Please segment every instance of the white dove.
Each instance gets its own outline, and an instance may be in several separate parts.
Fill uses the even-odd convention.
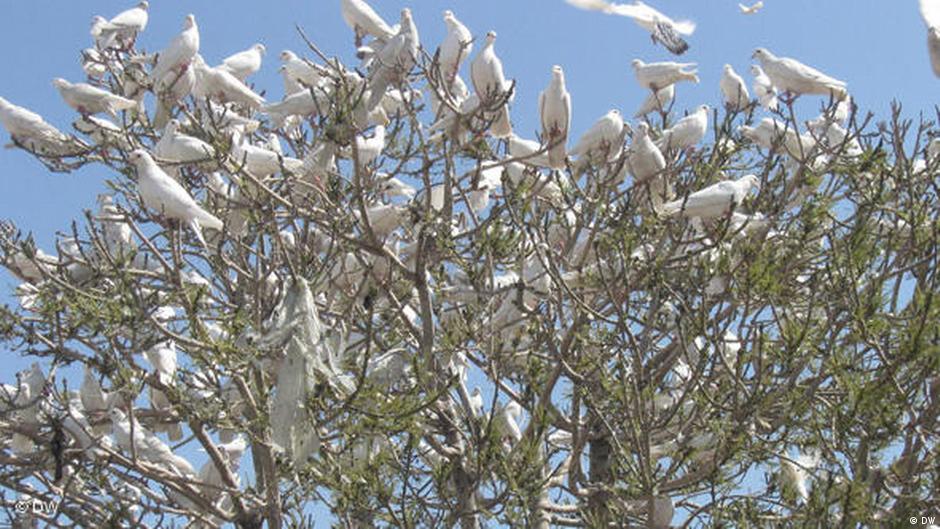
[[[549,163],[547,155],[543,150],[538,141],[525,139],[520,137],[513,133],[508,137],[508,147],[510,156],[514,158],[518,158],[521,163],[541,167],[549,167]]]
[[[91,34],[95,39],[97,47],[102,50],[111,48],[116,40],[120,41],[128,48],[132,47],[137,35],[145,29],[148,21],[148,14],[149,2],[143,0],[133,8],[123,11],[108,21],[101,18],[92,26]]]
[[[264,98],[254,92],[242,81],[221,67],[209,67],[197,53],[193,61],[193,67],[196,77],[196,81],[192,91],[193,95],[200,99],[208,98],[223,103],[233,102],[256,110],[265,102]]]
[[[770,79],[759,65],[751,65],[751,72],[754,78],[752,86],[756,97],[762,106],[766,109],[774,112],[778,107],[777,90]]]
[[[511,401],[500,409],[494,419],[494,424],[504,436],[510,439],[511,445],[522,439],[522,431],[518,423],[521,413],[522,407],[515,401]]]
[[[683,40],[682,35],[689,36],[694,32],[696,26],[694,22],[686,20],[675,21],[652,7],[640,1],[636,1],[632,4],[617,4],[608,2],[604,0],[566,0],[569,4],[583,9],[600,11],[607,14],[613,14],[633,18],[638,25],[650,32],[654,43],[659,42],[671,52],[677,55],[683,54],[689,47],[688,43]]]
[[[213,215],[200,207],[188,192],[179,183],[164,172],[147,152],[140,149],[131,152],[128,158],[136,167],[138,178],[138,190],[144,205],[171,219],[175,219],[188,224],[192,228],[200,242],[205,246],[205,241],[202,235],[202,226],[214,230],[222,230],[223,222]]]
[[[162,129],[171,117],[173,108],[186,97],[190,95],[196,83],[196,76],[194,68],[187,68],[181,72],[174,70],[167,71],[163,76],[154,78],[154,93],[157,99],[153,123],[155,129]]]
[[[459,21],[451,10],[447,10],[442,14],[447,29],[447,33],[440,47],[439,54],[439,62],[444,82],[452,83],[458,72],[463,61],[470,55],[473,45],[473,37],[470,31]]]
[[[759,188],[760,182],[756,175],[750,174],[737,179],[721,181],[691,194],[686,197],[663,204],[659,210],[662,215],[673,215],[680,214],[687,217],[698,217],[704,219],[716,218],[726,214],[734,208],[739,208],[744,199],[752,189]]]
[[[566,146],[571,118],[571,104],[570,95],[566,89],[563,69],[558,65],[552,67],[552,78],[549,85],[539,96],[539,102],[542,142],[548,146],[548,156],[550,168],[561,169],[565,167],[566,155]]]
[[[617,157],[622,150],[625,128],[622,116],[619,110],[612,109],[593,124],[579,139],[571,150],[570,155],[589,159],[596,153],[600,153],[605,160],[611,160]]]
[[[495,54],[494,46],[497,36],[495,31],[487,32],[485,43],[474,59],[471,64],[471,81],[484,109],[493,111],[485,113],[485,118],[492,121],[489,131],[492,135],[499,138],[508,137],[512,132],[507,100],[509,95],[510,85],[505,78],[501,61]],[[501,103],[498,108],[494,109],[497,103]]]
[[[634,115],[635,118],[640,118],[653,111],[663,111],[667,110],[675,95],[675,85],[671,84],[663,88],[656,91],[651,91]]]
[[[374,10],[370,5],[363,0],[341,0],[341,13],[344,20],[355,33],[357,47],[361,44],[361,40],[367,35],[371,35],[377,39],[385,41],[389,40],[394,36],[395,32]]]
[[[750,101],[750,96],[743,78],[738,74],[734,70],[730,64],[725,64],[723,68],[722,76],[719,83],[725,104],[728,107],[735,110],[742,110],[747,107]]]
[[[671,127],[662,132],[662,136],[657,142],[657,146],[661,149],[676,149],[680,150],[692,147],[703,140],[707,131],[709,107],[706,105],[700,105],[694,112],[678,121]]]
[[[60,152],[70,140],[68,136],[47,122],[39,115],[27,109],[11,103],[0,96],[0,121],[10,134],[13,139],[26,147],[41,151]]]
[[[927,27],[927,47],[932,69],[936,76],[940,77],[940,3],[936,0],[920,0],[920,11],[923,19]]]
[[[634,59],[631,63],[640,86],[656,91],[681,81],[688,81],[698,83],[699,79],[695,70],[696,64],[692,63],[661,62],[647,63],[639,59]]]
[[[640,122],[633,135],[633,139],[628,160],[629,167],[634,177],[635,184],[648,185],[650,192],[650,199],[654,205],[661,204],[665,195],[667,195],[667,186],[663,172],[666,166],[664,157],[662,153],[649,136],[649,125],[645,122]]]
[[[175,375],[178,363],[176,345],[174,341],[161,342],[143,352],[143,356],[154,369],[160,383],[166,386],[175,385]],[[167,411],[172,409],[172,404],[162,391],[151,386],[149,389],[151,406],[155,411]],[[154,430],[166,432],[170,440],[175,441],[182,439],[182,428],[179,423],[162,423]]]
[[[753,52],[753,57],[759,60],[766,74],[777,89],[797,95],[804,94],[811,94],[832,95],[840,100],[847,95],[846,83],[828,76],[817,70],[790,58],[779,58],[764,48],[758,48]]]
[[[162,161],[177,163],[189,163],[208,160],[215,157],[216,151],[211,145],[197,138],[179,132],[180,121],[173,119],[168,122],[160,139],[155,145],[153,151],[154,156]]]
[[[85,83],[73,83],[61,78],[56,78],[51,82],[58,90],[64,101],[71,107],[83,115],[87,115],[106,112],[112,116],[116,116],[118,110],[129,110],[137,106],[137,102],[117,95]]]
[[[820,457],[817,451],[812,450],[805,453],[799,453],[794,460],[788,457],[781,457],[781,477],[793,490],[800,499],[805,503],[809,500],[809,488],[808,481],[811,476],[810,471],[814,470],[820,463]]]
[[[289,171],[294,172],[299,171],[304,165],[303,160],[283,156],[272,150],[251,144],[247,140],[243,141],[240,134],[234,134],[231,155],[233,163],[255,176],[260,178],[264,178],[279,172],[282,166]]]
[[[114,204],[113,196],[109,194],[100,194],[97,198],[99,209],[96,219],[101,223],[102,237],[107,249],[114,258],[125,255],[133,248],[132,231],[125,217]]]
[[[111,418],[114,437],[118,446],[129,454],[136,453],[139,458],[162,466],[183,476],[192,477],[196,476],[195,470],[187,460],[173,453],[171,449],[150,431],[144,428],[142,424],[136,421],[133,429],[124,412],[115,407],[110,409],[109,413]]]
[[[198,27],[194,15],[190,14],[184,19],[183,31],[179,34],[158,54],[156,63],[151,74],[151,78],[158,82],[162,80],[167,73],[172,72],[181,73],[188,69],[191,62],[199,51],[200,39]]]
[[[764,2],[762,1],[758,1],[750,6],[748,6],[739,3],[738,6],[742,14],[747,15],[752,15],[757,13],[764,7]]]
[[[224,59],[221,64],[217,68],[228,72],[240,81],[245,81],[245,79],[260,70],[262,63],[262,58],[266,51],[265,45],[257,43],[245,50],[234,54]]]
[[[371,93],[367,106],[370,110],[376,107],[382,100],[388,87],[408,74],[416,62],[420,45],[419,35],[409,8],[403,8],[401,12],[399,30],[391,40],[378,53],[370,69],[368,77]]]
[[[304,89],[304,84],[308,87],[317,87],[323,77],[323,73],[318,67],[307,62],[300,58],[293,52],[289,50],[283,50],[280,55],[280,59],[282,63],[281,71],[285,81],[285,91],[287,95],[291,95]]]
[[[375,126],[372,138],[366,138],[358,134],[355,139],[356,151],[358,157],[357,162],[358,167],[362,168],[367,166],[380,156],[385,146],[385,135],[386,131],[384,125],[379,124]]]

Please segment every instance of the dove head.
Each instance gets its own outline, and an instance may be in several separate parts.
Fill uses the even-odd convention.
[[[188,14],[185,19],[184,22],[184,29],[190,29],[196,27],[196,20],[194,15],[192,14]]]
[[[490,44],[491,45],[496,42],[497,34],[496,32],[491,30],[486,35],[486,44]]]
[[[637,137],[643,137],[648,135],[649,129],[649,125],[645,122],[640,122],[637,126]]]
[[[450,9],[443,11],[443,19],[446,21],[452,21],[454,18],[454,14]]]
[[[153,163],[152,159],[146,151],[142,149],[137,149],[128,154],[128,160],[132,163],[139,167],[139,166],[150,163]]]
[[[630,62],[633,67],[633,68],[637,69],[643,66],[644,64],[643,60],[638,59],[634,59]]]
[[[754,174],[750,174],[745,176],[740,179],[741,182],[747,185],[748,189],[760,189],[760,181],[758,177]]]
[[[561,66],[555,64],[552,68],[552,74],[555,79],[559,79],[563,80],[564,78],[564,72]]]
[[[762,61],[772,58],[774,56],[765,48],[756,48],[752,55],[752,58]]]
[[[146,0],[141,0],[137,5],[137,7],[144,10],[148,10],[149,6],[149,2]]]
[[[113,205],[114,202],[112,194],[103,193],[98,195],[97,196],[97,202],[101,207]]]
[[[253,48],[253,49],[259,52],[259,54],[264,55],[266,52],[266,48],[262,43],[258,43],[251,47]]]
[[[71,85],[70,84],[69,82],[62,78],[54,78],[52,81],[52,85],[57,88],[62,89],[67,87]]]
[[[179,120],[174,118],[168,121],[166,127],[165,125],[164,134],[174,134],[179,128],[181,124]]]
[[[710,109],[711,108],[707,105],[705,104],[701,104],[697,109],[698,112],[702,113],[707,114]]]
[[[289,50],[283,50],[280,54],[280,60],[283,62],[287,62],[298,58],[298,56],[293,52]]]
[[[723,67],[723,71],[729,73],[733,72],[733,69],[731,65],[729,64],[725,64]]]
[[[514,418],[518,419],[521,414],[521,407],[517,401],[512,401],[506,405],[505,409],[507,413]]]
[[[763,72],[762,68],[758,65],[751,65],[750,70],[753,76],[758,76],[763,74]]]
[[[126,417],[122,410],[116,407],[113,407],[108,410],[108,414],[112,421],[116,422],[120,422],[124,421]]]
[[[407,8],[403,8],[401,11],[401,20],[404,21],[411,21],[412,17],[411,9]]]
[[[91,25],[92,29],[92,36],[96,36],[101,33],[95,30],[102,24],[106,23],[107,21],[105,18],[99,15],[96,15],[92,17]]]

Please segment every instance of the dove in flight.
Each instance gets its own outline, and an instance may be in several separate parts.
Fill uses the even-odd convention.
[[[846,83],[826,75],[817,70],[791,58],[778,57],[765,48],[758,48],[753,52],[753,57],[759,60],[766,74],[777,89],[797,95],[806,94],[832,95],[838,99],[844,98],[847,94]]]
[[[484,114],[486,119],[492,122],[488,131],[494,136],[500,138],[511,136],[512,130],[508,107],[508,100],[511,95],[511,84],[505,78],[501,60],[496,56],[494,47],[497,36],[496,32],[490,31],[487,35],[483,46],[471,63],[471,79],[475,92],[479,98],[481,107],[491,111]]]
[[[145,29],[148,21],[148,14],[149,2],[142,0],[134,7],[118,14],[110,20],[106,20],[102,17],[94,17],[91,33],[95,40],[97,48],[104,50],[112,47],[117,39],[127,48],[131,48],[138,34]]]
[[[654,111],[661,111],[665,112],[674,98],[675,94],[675,85],[671,84],[656,91],[651,91],[634,115],[635,118],[640,118]]]
[[[776,111],[778,105],[777,90],[770,79],[759,65],[751,65],[751,72],[754,79],[752,85],[755,95],[762,106],[766,109],[772,111]]]
[[[708,126],[708,117],[709,107],[706,105],[700,105],[694,112],[678,121],[671,127],[663,131],[662,136],[656,143],[660,149],[676,149],[680,150],[692,147],[704,139]]]
[[[695,63],[658,62],[646,63],[639,59],[634,59],[631,63],[639,85],[655,92],[681,81],[699,82]]]
[[[390,27],[374,10],[365,0],[341,0],[341,13],[344,20],[355,33],[357,47],[361,46],[363,38],[368,35],[383,41],[391,40],[396,31]]]
[[[764,6],[764,2],[761,0],[749,6],[739,3],[738,6],[741,13],[745,15],[753,15],[758,13]]]
[[[129,110],[137,106],[137,102],[117,95],[85,83],[73,83],[61,78],[56,78],[51,82],[58,90],[64,101],[71,107],[83,115],[90,115],[105,112],[112,116],[116,116],[118,110]]]
[[[216,150],[208,143],[178,131],[181,125],[177,119],[173,119],[168,122],[160,139],[154,147],[153,152],[154,156],[162,161],[177,163],[189,163],[208,160],[215,157]]]
[[[179,34],[158,54],[156,63],[150,77],[159,82],[170,72],[181,74],[189,68],[191,62],[199,51],[200,37],[197,23],[194,14],[188,14],[184,20],[183,31]]]
[[[566,146],[571,118],[571,106],[570,95],[566,89],[563,69],[558,65],[552,67],[552,78],[549,85],[539,96],[542,142],[548,146],[548,156],[550,168],[561,169],[565,167],[566,155]]]
[[[471,53],[473,46],[473,37],[468,28],[459,21],[451,10],[447,10],[442,14],[447,29],[447,33],[440,47],[439,56],[439,62],[443,79],[449,84],[453,82],[463,62]]]
[[[185,188],[161,169],[147,152],[140,148],[131,152],[128,158],[136,167],[138,178],[138,190],[144,205],[156,211],[163,216],[186,223],[192,228],[201,243],[206,246],[202,233],[202,226],[214,230],[222,230],[223,222],[212,214],[201,208]]]
[[[65,145],[70,141],[70,137],[48,123],[39,115],[25,108],[11,103],[0,96],[0,121],[10,134],[13,140],[29,148],[39,151],[60,152]]]
[[[936,76],[940,77],[940,3],[936,0],[920,0],[920,11],[923,19],[927,27],[927,47],[932,69]]]
[[[653,42],[660,43],[674,54],[681,55],[689,49],[689,44],[681,37],[693,35],[696,26],[694,22],[686,20],[675,21],[652,7],[640,1],[636,1],[631,4],[623,4],[611,3],[604,0],[565,0],[570,4],[581,9],[598,11],[608,14],[630,17],[641,27],[650,32]]]
[[[720,87],[723,97],[726,106],[734,110],[742,110],[746,108],[750,101],[750,96],[743,78],[735,72],[731,65],[725,63],[720,81]]]
[[[239,80],[244,82],[246,78],[252,75],[260,70],[263,56],[267,50],[263,44],[257,43],[247,49],[223,59],[222,64],[216,68],[226,71]]]
[[[661,214],[670,216],[680,214],[687,217],[698,217],[704,219],[711,219],[719,217],[739,207],[751,189],[759,189],[760,181],[756,175],[750,174],[735,180],[726,180],[718,182],[691,194],[686,197],[663,204],[660,209]]]

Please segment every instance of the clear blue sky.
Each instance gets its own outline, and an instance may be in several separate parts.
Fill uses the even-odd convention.
[[[749,81],[750,54],[758,45],[797,59],[845,81],[859,106],[886,119],[892,99],[903,101],[907,117],[933,116],[940,81],[931,72],[926,52],[925,31],[915,0],[765,0],[766,7],[754,17],[739,14],[736,0],[649,1],[674,18],[690,18],[699,23],[688,53],[680,60],[698,62],[701,85],[680,84],[676,107],[680,112],[703,103],[719,104],[718,82],[723,64],[729,63]],[[630,117],[646,94],[636,83],[629,67],[630,59],[672,60],[663,48],[651,45],[649,35],[628,19],[578,10],[559,0],[371,0],[372,5],[390,22],[396,22],[401,7],[412,6],[424,47],[433,53],[443,34],[442,10],[451,9],[479,37],[492,28],[498,32],[497,52],[502,58],[507,76],[517,80],[517,93],[512,111],[515,128],[523,136],[533,137],[538,124],[537,97],[548,81],[552,64],[564,66],[573,107],[573,133],[575,137],[610,108],[618,108]],[[353,65],[352,34],[339,15],[339,0],[279,0],[274,7],[244,0],[169,2],[154,0],[149,25],[138,41],[139,48],[157,52],[179,31],[185,13],[195,13],[201,30],[201,52],[210,64],[260,41],[268,47],[265,67],[252,79],[273,100],[283,95],[276,54],[286,48],[310,56],[293,26],[299,23],[322,50]],[[49,82],[57,75],[75,81],[83,79],[78,52],[92,43],[87,30],[94,13],[109,17],[133,5],[136,0],[83,2],[38,0],[3,3],[0,21],[0,96],[37,112],[65,131],[75,117]],[[94,166],[70,175],[50,174],[27,154],[16,150],[0,150],[0,218],[13,219],[22,229],[34,232],[39,245],[52,254],[56,231],[68,230],[72,219],[81,220],[83,209],[94,207],[95,196],[104,190],[103,179],[116,176]],[[5,382],[26,363],[6,351],[0,351]],[[0,302],[8,302],[17,280],[0,270]],[[819,104],[818,97],[799,103],[808,114]],[[8,135],[0,129],[0,142],[7,143]]]

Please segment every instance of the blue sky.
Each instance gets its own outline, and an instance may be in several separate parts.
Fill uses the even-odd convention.
[[[695,20],[699,26],[690,40],[692,49],[680,60],[699,63],[700,85],[680,84],[676,107],[680,112],[702,104],[719,105],[718,81],[723,64],[729,63],[750,82],[748,68],[753,48],[761,46],[800,60],[848,83],[849,89],[861,109],[874,111],[879,119],[887,119],[891,100],[903,101],[906,117],[933,116],[939,81],[931,72],[925,46],[925,32],[915,0],[765,0],[766,8],[754,17],[739,14],[736,0],[651,1],[670,16]],[[506,75],[518,81],[512,116],[517,133],[533,138],[538,125],[537,95],[548,83],[552,64],[563,65],[572,99],[574,137],[612,107],[631,117],[646,94],[636,83],[629,66],[631,59],[672,60],[663,48],[651,45],[649,35],[628,19],[578,10],[559,0],[423,0],[409,3],[398,0],[371,0],[373,7],[391,23],[397,20],[400,7],[412,6],[424,47],[433,53],[443,34],[442,10],[451,8],[477,37],[492,29],[498,32],[497,53],[503,59]],[[352,33],[339,16],[339,0],[279,0],[274,7],[244,0],[171,2],[152,1],[149,29],[137,40],[140,48],[159,51],[179,30],[185,13],[194,12],[200,25],[203,57],[211,64],[258,41],[268,46],[265,67],[252,80],[272,101],[283,95],[276,54],[286,48],[311,57],[293,25],[300,24],[323,51],[353,65]],[[4,2],[0,26],[0,96],[37,112],[65,131],[75,117],[49,82],[59,75],[75,82],[83,78],[78,51],[92,44],[88,32],[92,14],[110,17],[133,4],[135,0],[83,2],[36,0],[29,2]],[[104,190],[103,180],[116,176],[99,167],[90,167],[69,175],[47,173],[43,166],[21,151],[0,149],[0,218],[14,220],[24,231],[33,231],[41,248],[54,253],[55,231],[67,231],[73,219],[81,221],[83,209],[94,208],[95,196]],[[27,364],[7,351],[0,351],[0,363],[10,375]],[[0,302],[8,301],[16,280],[0,270]],[[820,97],[799,102],[801,111],[810,114],[819,106]],[[0,144],[9,141],[5,131],[0,130]]]

